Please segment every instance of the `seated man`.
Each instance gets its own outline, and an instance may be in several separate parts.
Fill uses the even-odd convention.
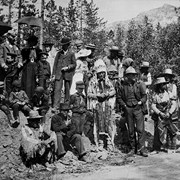
[[[44,88],[40,86],[35,89],[35,93],[32,98],[31,104],[34,110],[37,110],[42,117],[43,115],[43,122],[45,122],[45,116],[49,108],[49,103],[48,105],[49,99],[48,95],[45,94],[44,89]]]
[[[73,124],[71,124],[71,120],[68,119],[68,113],[70,109],[69,105],[66,103],[61,103],[60,106],[60,113],[53,116],[51,122],[51,130],[55,131],[55,132],[57,136],[57,142],[58,148],[57,155],[58,159],[62,158],[66,153],[66,151],[64,145],[63,140],[66,140],[66,143],[69,139],[70,144],[75,145],[76,148],[78,152],[79,158],[79,160],[87,161],[87,159],[85,157],[86,153],[84,145],[82,140],[82,136],[75,131],[74,130],[75,125]]]
[[[14,120],[15,118],[16,122],[20,122],[19,111],[20,110],[26,115],[24,116],[28,116],[30,111],[31,111],[31,110],[28,104],[29,103],[29,99],[26,93],[24,92],[26,91],[21,90],[21,82],[17,80],[15,80],[12,85],[13,85],[13,90],[10,94],[9,99],[10,104],[12,108],[13,112]]]
[[[37,164],[41,164],[47,167],[52,167],[48,164],[54,162],[55,153],[56,145],[56,137],[55,133],[51,131],[50,133],[45,132],[42,126],[40,125],[41,123],[42,116],[39,115],[37,111],[36,111],[31,110],[29,114],[29,117],[27,117],[28,124],[22,127],[22,141],[20,149],[20,153],[24,162],[27,167],[31,167]]]

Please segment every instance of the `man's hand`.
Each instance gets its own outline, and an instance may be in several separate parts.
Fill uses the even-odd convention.
[[[71,119],[70,119],[65,122],[66,126],[70,125],[71,123]]]
[[[18,65],[18,68],[20,68],[24,65],[22,63],[18,63],[17,67]]]
[[[40,109],[38,107],[34,107],[33,110],[36,111]]]
[[[2,65],[2,68],[6,69],[4,70],[8,69],[8,67],[4,62]]]
[[[142,105],[142,102],[140,101],[139,100],[138,105]]]
[[[69,68],[68,67],[64,67],[60,70],[63,72],[67,71]]]
[[[166,114],[161,112],[159,114],[162,118],[166,118]]]

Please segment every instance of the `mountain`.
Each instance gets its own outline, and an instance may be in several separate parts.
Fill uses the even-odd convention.
[[[178,18],[178,17],[180,14],[180,8],[178,7],[173,6],[168,4],[165,4],[161,7],[157,8],[144,12],[141,13],[134,18],[130,19],[130,20],[122,21],[117,21],[107,25],[107,30],[116,30],[119,25],[123,26],[126,30],[128,27],[128,25],[130,21],[133,20],[138,24],[140,24],[142,23],[145,16],[147,16],[149,20],[153,25],[155,27],[158,23],[159,22],[162,27],[166,26],[168,24],[175,22],[177,22]]]

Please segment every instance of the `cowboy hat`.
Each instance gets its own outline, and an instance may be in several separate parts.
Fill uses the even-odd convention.
[[[29,113],[29,117],[28,115],[27,119],[39,119],[43,117],[44,116],[40,116],[38,112],[38,111],[31,110]]]
[[[123,66],[127,67],[131,66],[134,62],[133,59],[129,58],[126,58],[123,63]]]
[[[168,83],[165,79],[164,77],[158,77],[155,81],[154,85],[161,84],[167,84]]]
[[[113,65],[112,65],[108,67],[107,70],[109,72],[117,72],[118,74],[117,68]]]
[[[94,44],[91,44],[91,43],[87,45],[86,44],[85,48],[90,49],[96,49]]]
[[[55,44],[49,39],[48,39],[44,41],[42,45],[45,46],[53,46]]]
[[[144,60],[141,64],[141,68],[145,67],[149,68],[149,62],[145,61]]]
[[[44,92],[44,88],[42,86],[38,86],[37,88],[36,86],[35,92],[41,94],[45,93]]]
[[[0,88],[4,88],[4,82],[2,81],[0,81]]]
[[[118,46],[113,46],[108,50],[113,51],[119,51],[120,50]]]
[[[65,37],[63,38],[62,39],[60,43],[61,46],[64,45],[72,43],[71,42],[70,38]]]
[[[175,74],[173,74],[171,69],[167,68],[169,69],[165,69],[163,73],[159,74],[158,77],[163,77],[167,75],[174,77],[175,77]]]
[[[44,52],[40,52],[39,54],[40,56],[44,55],[49,56],[49,54],[43,51]]]
[[[91,54],[91,50],[85,49],[81,49],[77,54],[77,56],[78,58],[83,57],[87,57]]]
[[[136,70],[131,66],[127,68],[125,72],[126,76],[128,74],[137,74]]]
[[[73,43],[77,46],[81,46],[83,43],[83,41],[81,40],[77,40]]]
[[[82,81],[77,81],[76,83],[76,87],[84,89],[85,87],[84,82]]]

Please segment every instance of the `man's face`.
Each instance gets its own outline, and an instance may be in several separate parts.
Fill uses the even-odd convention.
[[[6,58],[7,62],[9,62],[10,63],[14,61],[12,60],[14,60],[11,56],[7,55],[7,60]]]
[[[47,45],[44,47],[46,52],[47,52],[51,51],[52,47]]]
[[[65,51],[67,51],[70,45],[71,44],[64,44],[66,45],[62,45],[62,49]]]
[[[133,82],[135,82],[137,78],[137,75],[132,73],[133,74],[129,73],[131,74],[127,74],[126,76],[128,80],[128,81]]]
[[[60,112],[65,116],[66,118],[69,112],[69,110],[64,110]]]
[[[97,72],[97,77],[99,80],[103,80],[105,77],[105,72],[103,71],[98,73]]]
[[[7,38],[10,44],[13,45],[15,44],[15,37],[14,37],[11,35],[10,34]]]
[[[82,93],[84,89],[85,88],[80,88],[78,87],[76,88],[78,93]]]
[[[47,55],[46,54],[42,54],[41,57],[41,61],[46,61],[47,57]]]

